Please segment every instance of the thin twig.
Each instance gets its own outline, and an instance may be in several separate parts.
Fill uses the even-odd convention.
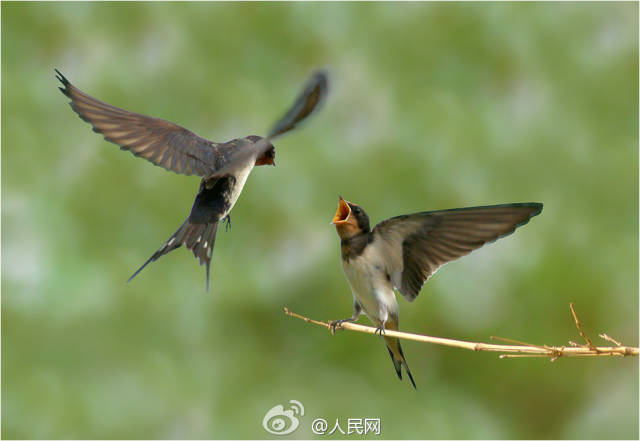
[[[538,348],[542,350],[548,351],[552,350],[546,346],[542,346],[528,343],[512,339],[494,336],[490,336],[491,341],[492,340],[499,340],[507,343],[511,343],[513,345],[530,346]]]
[[[590,349],[594,349],[595,347],[591,341],[586,335],[583,330],[580,322],[577,315],[576,311],[575,311],[573,302],[570,302],[569,306],[577,328],[580,334],[585,340],[587,344],[587,345]]]
[[[570,347],[562,346],[558,347],[525,343],[516,340],[497,337],[490,338],[515,344],[504,345],[463,341],[410,333],[390,330],[385,330],[385,336],[441,345],[476,351],[504,352],[499,358],[538,357],[547,357],[554,361],[561,357],[598,356],[638,356],[640,351],[639,347],[630,347],[624,346],[602,333],[601,337],[616,344],[616,346],[595,347],[583,331],[572,303],[570,308],[579,333],[587,341],[587,345],[580,345],[570,342]],[[337,326],[337,329],[344,329],[372,334],[376,334],[376,328],[350,322],[345,322]],[[330,322],[318,321],[293,312],[285,306],[284,311],[289,316],[300,319],[313,324],[322,326],[331,331]]]
[[[622,344],[616,340],[606,334],[602,333],[603,334],[599,334],[599,338],[600,337],[605,340],[613,343],[617,346],[622,346]]]

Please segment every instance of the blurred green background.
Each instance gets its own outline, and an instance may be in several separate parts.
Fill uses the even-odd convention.
[[[339,261],[339,239],[330,224],[339,194],[364,206],[375,223],[387,217],[424,210],[525,201],[543,201],[544,213],[513,235],[442,268],[412,305],[399,297],[402,330],[483,342],[492,334],[551,346],[579,340],[567,305],[574,300],[585,329],[597,343],[602,331],[630,346],[638,343],[638,3],[413,3],[409,4],[319,3],[2,3],[2,438],[270,438],[261,421],[271,407],[298,399],[307,409],[298,430],[284,438],[323,438],[310,432],[314,417],[345,425],[348,418],[381,418],[384,438],[638,438],[638,359],[498,359],[496,355],[409,342],[403,345],[419,389],[397,379],[383,343],[371,336],[345,331],[334,337],[323,329],[283,315],[283,305],[319,320],[350,316],[353,301]],[[234,210],[232,230],[218,234],[212,269],[212,293],[206,293],[204,271],[183,248],[150,265],[130,284],[124,282],[178,227],[190,210],[200,180],[166,172],[107,143],[71,111],[54,78],[54,66],[85,92],[118,106],[173,121],[215,141],[262,133],[284,112],[313,68],[327,67],[331,74],[331,92],[324,109],[303,128],[276,142],[278,168],[256,168]]]

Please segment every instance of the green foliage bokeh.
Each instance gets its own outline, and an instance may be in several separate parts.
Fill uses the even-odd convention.
[[[567,305],[574,300],[586,331],[595,339],[603,331],[629,345],[638,345],[638,4],[632,3],[2,3],[2,438],[270,438],[261,426],[266,410],[295,398],[307,408],[299,429],[288,438],[324,438],[311,433],[312,418],[339,419],[345,428],[347,418],[381,418],[384,438],[638,438],[638,359],[500,359],[487,354],[408,342],[403,344],[419,390],[397,379],[383,343],[370,336],[344,332],[334,337],[319,328],[284,316],[282,306],[321,320],[350,316],[352,299],[339,262],[339,240],[330,224],[340,194],[366,208],[374,223],[395,215],[432,209],[527,201],[544,202],[544,212],[515,234],[440,269],[412,305],[399,297],[402,330],[483,342],[492,334],[548,345],[579,341]],[[123,108],[174,121],[215,142],[263,132],[283,113],[312,69],[326,66],[331,74],[331,91],[324,109],[307,125],[277,142],[277,168],[257,167],[233,211],[231,231],[219,233],[212,267],[212,293],[206,293],[204,271],[184,248],[150,265],[131,284],[124,281],[187,217],[199,179],[168,173],[107,143],[74,114],[56,88],[54,66],[85,92]]]

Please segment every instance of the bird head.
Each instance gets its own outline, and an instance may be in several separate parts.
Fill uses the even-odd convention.
[[[262,154],[256,159],[255,166],[267,165],[271,165],[275,166],[275,148],[271,142],[269,142],[266,148]],[[246,139],[254,144],[263,139],[262,137],[255,135],[251,135],[244,138]]]
[[[339,236],[343,239],[347,239],[356,235],[369,232],[370,230],[369,218],[365,211],[359,206],[350,202],[345,200],[340,195],[338,207],[332,222],[336,227]]]

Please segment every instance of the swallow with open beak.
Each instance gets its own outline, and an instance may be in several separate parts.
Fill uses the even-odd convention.
[[[520,203],[431,211],[399,216],[384,220],[371,229],[367,213],[359,206],[340,197],[338,207],[332,222],[335,226],[341,241],[342,266],[353,295],[354,309],[352,317],[331,322],[333,330],[344,322],[356,321],[363,311],[377,328],[377,332],[384,338],[397,375],[402,380],[401,368],[404,367],[415,389],[416,385],[406,361],[398,339],[385,336],[385,329],[398,330],[398,306],[394,290],[398,290],[411,303],[418,295],[423,285],[441,265],[459,258],[484,245],[510,234],[542,211],[543,204],[537,203]]]
[[[255,166],[266,165],[275,165],[275,149],[271,140],[293,129],[319,107],[327,93],[327,75],[322,70],[313,73],[290,109],[273,127],[266,137],[252,135],[221,143],[209,141],[180,126],[165,120],[127,111],[93,98],[74,86],[56,69],[57,78],[64,86],[59,88],[65,96],[71,99],[70,106],[82,119],[92,125],[94,131],[103,135],[106,140],[167,170],[186,175],[196,175],[202,177],[197,195],[189,216],[174,234],[130,277],[129,282],[148,264],[182,245],[191,250],[201,264],[206,263],[207,291],[209,287],[210,265],[218,224],[221,220],[230,223],[229,214],[236,202],[250,173]]]

